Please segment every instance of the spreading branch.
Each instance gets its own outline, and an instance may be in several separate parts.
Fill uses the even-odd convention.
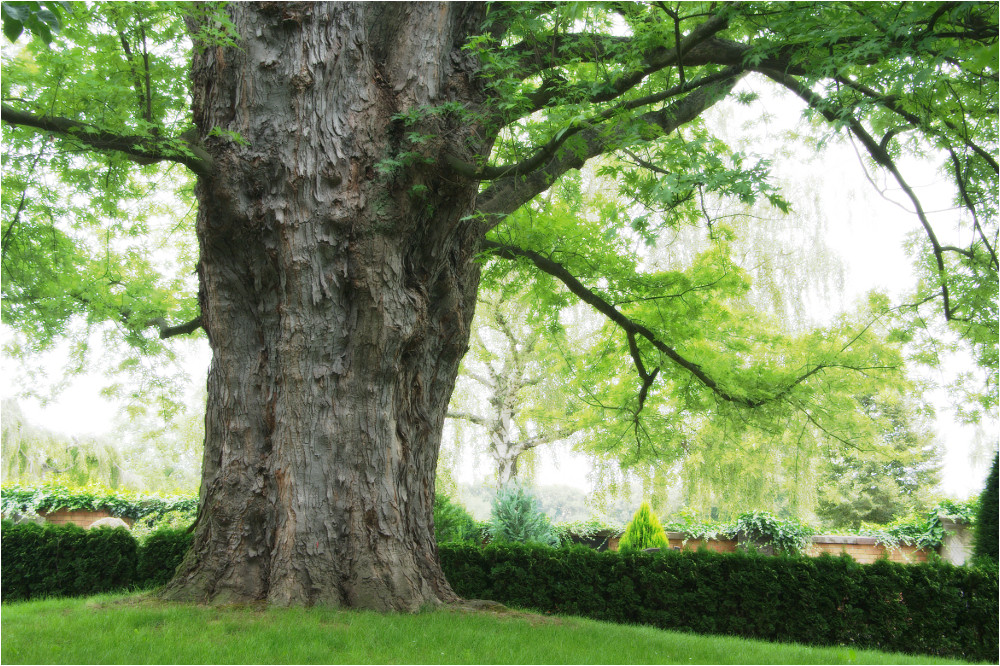
[[[723,400],[749,407],[756,407],[764,402],[760,400],[753,400],[732,394],[722,387],[697,364],[684,357],[672,347],[659,338],[653,331],[626,316],[609,302],[587,287],[563,266],[555,261],[536,252],[487,240],[483,244],[483,248],[495,256],[509,259],[524,258],[529,260],[542,271],[557,278],[576,296],[599,312],[622,329],[633,342],[636,336],[643,338],[664,355],[676,364],[686,370]],[[637,355],[637,347],[632,357],[642,375],[649,376]]]
[[[592,133],[601,133],[601,124],[622,114],[665,101],[700,88],[725,81],[739,74],[738,68],[728,68],[720,72],[708,75],[688,84],[683,83],[665,90],[611,106],[588,118],[573,122],[560,130],[531,156],[515,164],[492,166],[477,168],[464,162],[452,155],[447,156],[447,163],[453,171],[465,177],[477,180],[490,180],[527,174],[547,163],[568,140],[587,129]]]
[[[745,48],[732,42],[714,39],[715,35],[727,27],[729,20],[717,14],[695,27],[688,36],[672,48],[662,47],[654,50],[646,56],[640,67],[634,71],[621,75],[594,93],[591,85],[581,84],[570,87],[553,85],[553,77],[547,77],[545,82],[533,92],[526,94],[530,102],[527,108],[521,109],[516,117],[505,117],[505,122],[510,123],[518,118],[527,116],[546,107],[557,95],[586,101],[592,104],[599,104],[617,99],[638,85],[650,75],[672,66],[716,64],[740,65]],[[531,70],[515,70],[511,72],[520,78],[533,75]],[[625,38],[615,43],[619,46],[629,45],[633,38]]]
[[[634,135],[624,123],[611,129],[601,126],[580,131],[573,151],[557,151],[545,165],[526,175],[506,176],[497,180],[479,195],[477,211],[486,230],[493,228],[511,213],[546,189],[558,178],[569,170],[581,168],[588,159],[625,147],[634,139]],[[633,122],[647,130],[647,138],[666,135],[696,118],[728,93],[743,74],[732,69],[727,77],[697,89],[665,108],[646,112],[635,118]]]
[[[29,127],[49,132],[80,143],[97,151],[119,151],[140,164],[148,164],[164,161],[172,161],[185,165],[198,175],[210,175],[214,169],[212,158],[204,149],[186,138],[168,140],[146,136],[135,136],[123,135],[99,129],[86,123],[62,117],[31,114],[3,105],[0,109],[0,120],[16,126]]]

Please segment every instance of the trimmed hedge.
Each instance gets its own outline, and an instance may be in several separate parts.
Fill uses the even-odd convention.
[[[149,536],[140,548],[137,570],[137,579],[143,586],[158,586],[166,584],[172,577],[183,559],[193,540],[193,534],[184,529],[161,529]]]
[[[130,588],[162,585],[171,577],[190,545],[193,536],[182,530],[163,530],[153,534],[141,546],[125,528],[101,528],[86,530],[74,525],[40,525],[32,523],[16,524],[5,520],[0,531],[3,553],[0,563],[0,597],[4,601],[17,601],[53,596],[82,596]]]
[[[862,566],[848,557],[767,557],[751,553],[678,552],[632,553],[599,552],[583,547],[554,549],[536,545],[507,544],[478,547],[459,543],[439,546],[442,566],[456,593],[465,598],[484,598],[515,606],[588,617],[611,622],[648,624],[665,629],[818,645],[841,645],[992,661],[998,658],[998,582],[996,569],[954,567],[945,563],[906,565],[884,561]]]
[[[1,529],[3,557],[0,561],[0,596],[4,602],[51,596],[81,596],[122,589],[134,584],[138,551],[136,540],[123,528],[86,530],[74,525],[54,526],[29,523],[16,525],[5,520]]]
[[[659,628],[818,645],[841,645],[996,662],[998,655],[998,575],[996,567],[955,567],[946,563],[904,565],[883,560],[864,566],[847,557],[767,557],[751,553],[678,552],[636,553],[599,552],[579,545],[557,549],[535,544],[504,543],[480,547],[469,544],[442,544],[439,553],[444,573],[459,596],[620,623],[650,624]],[[2,599],[12,601],[51,596],[82,595],[161,584],[169,579],[191,544],[191,535],[181,530],[164,530],[150,536],[141,548],[125,528],[84,530],[75,526],[18,525],[3,521]]]

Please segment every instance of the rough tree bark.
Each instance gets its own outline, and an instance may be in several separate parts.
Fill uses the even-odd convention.
[[[232,18],[242,39],[238,47],[197,50],[193,62],[194,119],[215,166],[215,174],[200,177],[197,186],[202,320],[212,348],[201,503],[192,550],[164,592],[166,598],[218,602],[321,603],[364,608],[406,610],[456,599],[438,564],[432,521],[435,470],[442,427],[459,363],[467,347],[479,276],[474,258],[482,232],[466,219],[474,210],[477,182],[448,176],[444,153],[474,161],[491,150],[469,118],[422,112],[450,101],[474,111],[483,96],[470,75],[476,66],[460,48],[482,19],[483,5],[423,3],[277,3],[231,4]],[[396,115],[406,112],[414,122],[407,126]]]

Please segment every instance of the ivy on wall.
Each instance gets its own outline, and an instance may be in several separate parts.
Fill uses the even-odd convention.
[[[106,487],[95,485],[82,488],[75,488],[54,484],[47,484],[36,487],[29,487],[16,484],[8,484],[0,487],[0,511],[5,517],[13,513],[30,514],[60,510],[106,511],[115,517],[127,517],[137,520],[159,520],[169,513],[189,514],[192,521],[198,508],[198,496],[178,495],[164,497],[110,489]]]

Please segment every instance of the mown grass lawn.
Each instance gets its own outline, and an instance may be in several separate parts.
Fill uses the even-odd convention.
[[[818,648],[669,632],[646,627],[616,625],[577,618],[548,616],[512,610],[473,611],[457,609],[438,610],[409,615],[343,611],[326,608],[295,608],[213,607],[160,602],[147,595],[101,595],[85,599],[55,599],[2,605],[0,658],[4,664],[42,663],[119,664],[216,663],[220,664],[341,663],[489,664],[493,663],[580,664],[586,663],[777,664],[871,664],[964,663],[916,656],[837,648]]]

